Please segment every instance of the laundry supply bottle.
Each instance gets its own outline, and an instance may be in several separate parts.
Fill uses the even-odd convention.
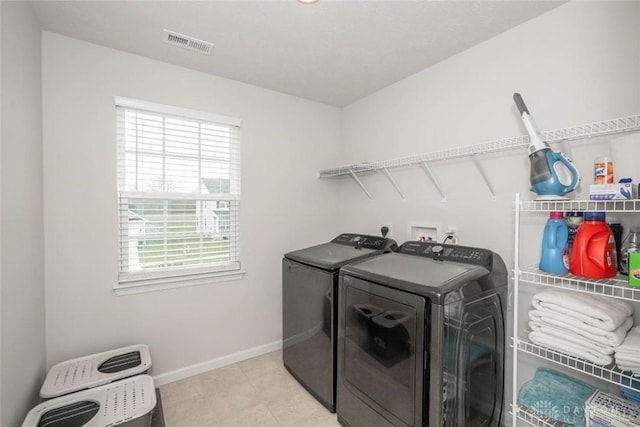
[[[583,212],[579,211],[573,211],[565,213],[565,221],[568,227],[568,234],[567,249],[565,252],[563,260],[568,271],[570,268],[570,260],[574,239],[575,241],[575,236],[579,227],[583,222]]]
[[[570,262],[570,270],[572,274],[590,278],[610,278],[615,277],[617,270],[617,259],[615,241],[613,233],[605,221],[606,217],[605,212],[584,212],[584,223],[579,227],[574,240]]]
[[[542,245],[542,252],[539,267],[542,271],[554,273],[568,273],[568,270],[564,263],[563,258],[567,249],[568,235],[568,227],[565,221],[563,212],[552,211],[546,224],[544,230]]]
[[[620,270],[622,274],[628,274],[629,268],[629,254],[631,253],[640,252],[640,227],[635,227],[631,228],[629,235],[625,239],[621,251]]]
[[[614,183],[614,178],[613,163],[609,157],[603,156],[604,157],[599,157],[594,160],[594,184],[610,184]]]
[[[620,219],[610,216],[606,216],[606,222],[612,232],[614,236],[616,250],[617,264],[618,262],[617,269],[619,273],[621,270],[621,250],[623,231],[623,227]]]

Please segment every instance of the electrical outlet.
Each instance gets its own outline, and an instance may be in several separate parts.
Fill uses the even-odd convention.
[[[446,243],[453,244],[455,244],[454,245],[459,243],[459,240],[456,231],[456,227],[450,225],[445,228],[445,235],[446,235],[445,239]]]

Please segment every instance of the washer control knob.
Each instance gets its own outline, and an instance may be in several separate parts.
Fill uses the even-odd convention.
[[[436,245],[431,248],[432,252],[436,254],[440,254],[443,251],[444,247],[440,245]]]

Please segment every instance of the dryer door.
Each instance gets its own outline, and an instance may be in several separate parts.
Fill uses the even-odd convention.
[[[340,284],[338,338],[338,398],[337,408],[339,418],[352,427],[365,426],[422,426],[423,402],[425,327],[425,298],[349,276],[343,275]]]

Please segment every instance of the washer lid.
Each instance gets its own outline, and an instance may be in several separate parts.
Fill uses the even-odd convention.
[[[397,253],[389,253],[352,265],[347,266],[341,270],[340,274],[359,278],[394,288],[403,290],[427,297],[435,304],[444,304],[447,295],[458,292],[468,284],[475,282],[475,286],[491,286],[490,281],[477,280],[490,274],[489,270],[483,266],[450,261],[446,261]]]
[[[327,270],[336,270],[351,262],[367,258],[371,256],[388,252],[397,248],[397,244],[393,239],[376,236],[348,233],[343,233],[338,236],[329,242],[284,254],[285,258],[309,265]]]
[[[329,242],[285,254],[285,258],[309,265],[327,270],[336,270],[349,263],[378,254],[383,252],[377,250],[364,248],[360,246],[350,246]]]

